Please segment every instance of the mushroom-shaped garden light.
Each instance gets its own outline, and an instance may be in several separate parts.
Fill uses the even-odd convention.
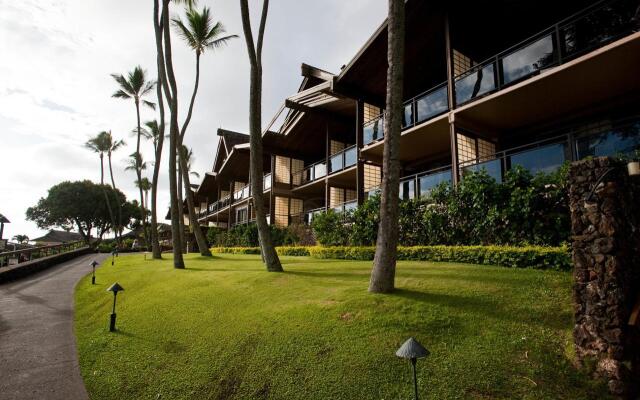
[[[416,367],[417,359],[426,357],[430,354],[428,350],[422,345],[412,337],[411,337],[396,351],[396,355],[401,358],[410,359],[413,369],[415,399],[418,400],[418,391],[417,380]]]

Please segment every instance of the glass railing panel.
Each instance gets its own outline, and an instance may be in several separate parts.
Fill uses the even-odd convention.
[[[636,122],[626,126],[613,129],[600,133],[583,137],[577,139],[576,143],[578,160],[590,156],[596,157],[603,156],[628,155],[632,154],[635,150],[640,149],[640,122]]]
[[[601,46],[626,34],[634,29],[634,24],[639,23],[634,18],[638,5],[637,1],[631,0],[619,0],[605,5],[576,19],[564,25],[560,29],[561,41],[563,45],[563,55],[569,58],[577,56],[597,47]]]
[[[459,105],[481,96],[494,90],[497,88],[495,70],[495,65],[493,62],[456,80],[455,84],[456,104]]]
[[[502,84],[508,84],[526,77],[552,65],[556,62],[556,54],[552,35],[548,34],[532,43],[525,46],[505,56],[501,59],[502,73]]]
[[[416,115],[415,122],[416,124],[424,121],[442,113],[448,111],[448,99],[447,86],[445,85],[419,98],[417,98],[415,102],[416,106]]]
[[[566,145],[563,143],[558,143],[521,152],[516,154],[510,155],[510,164],[512,169],[515,165],[519,165],[526,169],[533,174],[541,172],[546,173],[550,173],[555,171],[562,166],[566,159]]]
[[[366,145],[379,140],[383,138],[384,134],[383,133],[384,128],[383,127],[383,118],[379,118],[366,124],[363,129],[363,143]]]
[[[464,167],[463,169],[463,173],[475,172],[479,172],[483,170],[487,172],[487,174],[496,180],[496,182],[502,182],[502,168],[500,159],[496,159],[487,161],[472,165]]]
[[[263,184],[263,188],[264,190],[268,190],[271,189],[271,174],[268,174],[264,176]]]
[[[399,192],[399,196],[401,200],[409,200],[415,198],[415,177],[410,179],[406,180],[400,182]]]
[[[344,203],[344,212],[347,212],[356,210],[358,205],[356,200]]]
[[[343,169],[343,154],[344,153],[340,152],[339,153],[334,155],[330,157],[329,166],[329,172],[332,173]]]
[[[444,182],[451,183],[452,175],[451,169],[447,169],[442,171],[430,174],[424,175],[418,177],[418,191],[420,196],[428,196],[432,189]]]
[[[247,187],[243,188],[242,194],[245,199],[249,197],[250,193],[250,188],[249,186],[245,186]]]
[[[356,147],[352,147],[344,151],[344,167],[347,168],[356,164],[357,160],[357,151]]]
[[[410,103],[404,105],[403,112],[402,127],[403,129],[413,125],[414,124],[413,111],[413,101],[408,102]]]
[[[311,180],[316,180],[325,176],[326,176],[327,172],[326,163],[320,163],[313,166],[313,179]]]

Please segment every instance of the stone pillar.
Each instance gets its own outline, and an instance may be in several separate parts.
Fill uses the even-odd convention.
[[[595,375],[607,380],[611,393],[621,398],[636,398],[640,376],[640,331],[638,326],[630,325],[630,317],[634,307],[638,307],[638,295],[640,288],[640,185],[637,178],[629,177],[624,164],[609,158],[596,158],[576,162],[571,165],[569,176],[569,194],[572,228],[572,256],[574,267],[574,286],[573,290],[575,323],[573,334],[578,362],[582,365],[586,362],[595,365]]]

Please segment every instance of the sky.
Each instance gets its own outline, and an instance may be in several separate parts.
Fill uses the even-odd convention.
[[[111,130],[116,139],[124,139],[128,145],[113,156],[116,186],[131,199],[137,198],[134,171],[124,171],[127,156],[135,151],[135,138],[131,133],[136,125],[134,102],[110,97],[118,86],[109,74],[130,72],[137,64],[147,70],[150,79],[156,79],[155,42],[152,21],[153,2],[149,0],[0,0],[0,161],[0,212],[12,222],[5,226],[4,239],[23,233],[34,239],[46,232],[37,228],[35,223],[25,220],[25,210],[47,194],[48,188],[65,180],[100,180],[99,157],[84,147],[85,142],[100,131]],[[300,66],[303,62],[335,73],[350,60],[386,17],[386,0],[271,0],[263,48],[263,125],[271,119],[287,96],[295,93],[301,81]],[[240,35],[223,48],[205,52],[201,59],[201,80],[192,118],[184,143],[193,149],[195,160],[193,169],[201,174],[212,169],[217,143],[217,127],[248,133],[249,64],[237,0],[200,1],[198,8],[209,7],[214,20],[223,22],[228,34]],[[195,72],[195,54],[176,36],[172,40],[180,106],[179,120],[183,120],[192,91]],[[161,170],[158,204],[162,220],[169,203],[167,154],[165,150]],[[261,1],[250,1],[254,33],[257,29]],[[153,144],[145,141],[141,151],[145,160],[153,160]],[[142,121],[158,118],[154,111],[143,108]],[[172,17],[182,17],[183,9],[174,6]],[[152,172],[151,165],[146,173],[150,180]],[[147,100],[156,102],[155,93]]]

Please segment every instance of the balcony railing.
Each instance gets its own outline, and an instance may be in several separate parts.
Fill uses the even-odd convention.
[[[330,208],[337,213],[343,213],[355,210],[357,208],[358,204],[357,205],[357,200],[353,200],[351,201],[345,202],[332,207]]]
[[[402,178],[400,181],[399,195],[401,200],[406,200],[427,196],[433,188],[444,182],[450,183],[452,179],[452,173],[451,166],[449,165]]]
[[[235,192],[234,191],[233,198],[233,202],[235,203],[249,198],[251,193],[249,184],[248,184],[243,187]]]
[[[597,4],[567,18],[506,50],[475,66],[455,78],[456,105],[461,105],[499,90],[506,86],[525,80],[545,69],[559,65],[631,33],[638,30],[638,22],[633,19],[638,6],[637,1],[625,0],[614,0]]]
[[[306,167],[303,169],[292,174],[292,182],[297,186],[301,186],[319,179],[325,177],[327,174],[327,162],[323,160]]]
[[[72,242],[48,246],[43,246],[24,248],[19,250],[0,252],[0,267],[15,265],[45,257],[69,252],[89,246],[83,241],[75,241],[77,242]]]
[[[270,189],[271,189],[272,183],[272,175],[271,173],[264,175],[263,186],[263,190],[266,191]]]
[[[559,65],[634,32],[640,31],[640,23],[635,16],[639,4],[634,0],[612,0],[598,3],[579,12],[478,64],[454,78],[455,105],[460,106],[500,90],[505,87],[530,78],[545,69]],[[422,123],[448,111],[448,101],[447,86],[445,82],[412,99],[405,102],[402,128],[403,130]],[[364,124],[363,129],[365,145],[384,139],[383,115],[375,119]]]
[[[355,144],[331,156],[329,160],[329,174],[334,173],[350,167],[356,164],[357,160],[357,150]]]

